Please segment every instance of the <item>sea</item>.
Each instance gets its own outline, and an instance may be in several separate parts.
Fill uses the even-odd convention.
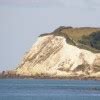
[[[0,79],[0,100],[100,100],[100,81],[94,80],[71,80],[55,79]]]

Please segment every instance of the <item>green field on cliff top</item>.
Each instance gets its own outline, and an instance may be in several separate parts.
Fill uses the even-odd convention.
[[[64,36],[65,37],[67,42],[72,45],[74,45],[80,48],[84,49],[89,50],[96,53],[100,53],[100,28],[85,27],[76,28],[70,27],[68,27],[62,26],[58,28],[51,33],[45,34],[40,35],[40,36],[51,35],[51,34],[55,36],[59,36],[57,35],[62,36]]]

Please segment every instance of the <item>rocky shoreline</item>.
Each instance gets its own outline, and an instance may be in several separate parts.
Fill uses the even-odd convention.
[[[100,80],[100,77],[86,76],[81,76],[83,75],[79,76],[75,75],[77,76],[66,76],[68,77],[64,76],[59,77],[61,76],[47,76],[49,75],[45,76],[43,75],[39,76],[41,75],[34,76],[20,75],[19,75],[12,71],[13,72],[5,72],[4,74],[4,70],[1,74],[0,72],[0,79],[52,79],[57,80],[61,79],[62,81],[62,79],[67,80]]]

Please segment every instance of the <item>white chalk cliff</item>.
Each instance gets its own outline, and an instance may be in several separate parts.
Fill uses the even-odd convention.
[[[70,44],[71,43],[67,42],[67,38],[65,36],[57,35],[53,34],[49,34],[42,36],[40,36],[37,41],[32,47],[29,51],[29,52],[25,54],[21,63],[16,70],[16,73],[22,75],[32,76],[41,75],[39,76],[44,75],[44,76],[46,75],[52,77],[60,77],[77,76],[82,76],[80,75],[86,76],[90,76],[100,77],[100,52],[93,52],[89,50],[83,48],[79,48],[78,46]]]

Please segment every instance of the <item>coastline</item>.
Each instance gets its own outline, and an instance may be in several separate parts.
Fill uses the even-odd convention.
[[[24,76],[16,75],[0,75],[0,79],[48,79],[61,80],[100,80],[100,77],[86,76],[73,76],[63,77],[59,77],[55,76],[57,77],[45,76],[28,76],[22,75]]]

